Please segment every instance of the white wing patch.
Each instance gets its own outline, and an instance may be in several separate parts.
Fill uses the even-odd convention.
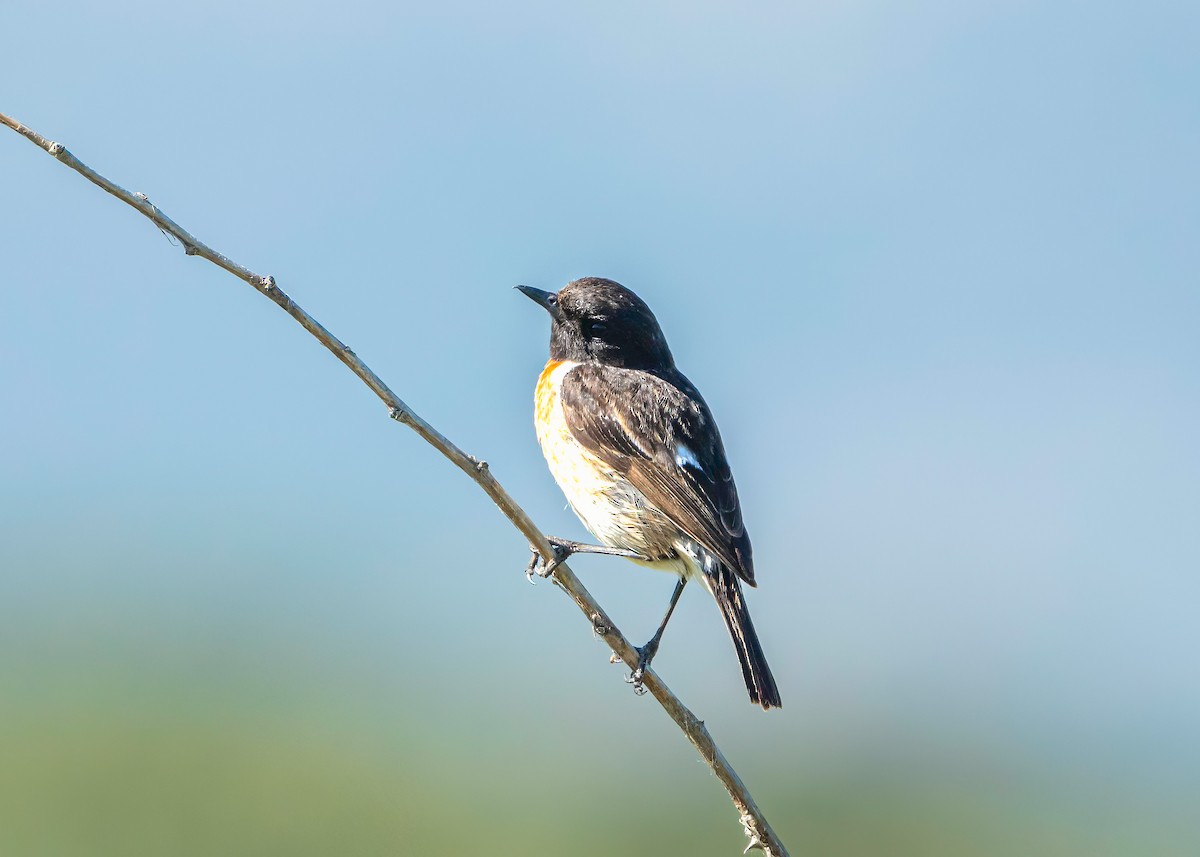
[[[694,451],[684,444],[681,443],[676,446],[675,463],[681,468],[689,464],[695,470],[703,471],[703,470]]]

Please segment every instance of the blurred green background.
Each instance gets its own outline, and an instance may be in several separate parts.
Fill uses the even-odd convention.
[[[1197,680],[1200,387],[1198,26],[1194,3],[551,4],[81,3],[70,1],[0,9],[0,107],[156,203],[205,241],[278,281],[442,431],[483,459],[548,532],[583,537],[542,463],[531,428],[532,386],[546,354],[547,320],[510,286],[553,288],[583,274],[616,277],[646,297],[722,425],[754,540],[760,588],[748,597],[786,703],[770,714],[749,706],[715,609],[687,592],[655,666],[710,728],[795,855],[1151,857],[1200,854],[1200,684]],[[147,223],[8,131],[0,139],[0,855],[735,854],[745,843],[725,793],[651,699],[636,699],[572,605],[551,586],[525,583],[526,546],[472,484],[386,416],[370,394],[267,300],[173,245]],[[630,637],[648,636],[668,597],[671,581],[600,557],[573,566]]]

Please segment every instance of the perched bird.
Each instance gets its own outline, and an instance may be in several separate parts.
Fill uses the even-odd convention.
[[[679,574],[666,614],[653,637],[639,651],[639,665],[630,678],[638,689],[661,640],[662,635],[688,579],[697,579],[714,597],[734,645],[750,700],[766,709],[781,706],[780,696],[745,604],[740,581],[755,587],[751,545],[743,523],[737,492],[715,421],[697,389],[679,372],[654,314],[636,294],[610,279],[586,278],[571,282],[555,294],[527,286],[516,287],[547,310],[552,318],[550,358],[537,382],[535,397],[535,420],[538,439],[553,476],[582,522],[601,544],[590,545],[554,538],[555,558],[536,570],[545,577],[572,552],[626,556],[639,564]]]

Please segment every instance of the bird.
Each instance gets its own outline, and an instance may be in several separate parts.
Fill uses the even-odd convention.
[[[698,390],[678,369],[658,321],[648,305],[631,290],[610,279],[585,276],[553,293],[525,285],[515,287],[551,315],[550,354],[535,387],[535,425],[539,444],[553,476],[575,513],[601,544],[593,545],[552,537],[553,559],[544,562],[536,551],[527,571],[546,577],[572,553],[613,554],[679,576],[664,618],[649,641],[638,649],[638,663],[629,678],[638,692],[687,581],[696,579],[714,598],[736,651],[749,700],[765,709],[781,707],[780,695],[746,605],[742,585],[756,586],[751,547],[732,473],[715,420]]]

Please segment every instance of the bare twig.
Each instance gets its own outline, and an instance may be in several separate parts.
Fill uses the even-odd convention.
[[[6,125],[72,169],[151,220],[162,232],[180,241],[187,255],[201,257],[243,280],[278,305],[326,347],[383,401],[393,419],[407,425],[478,484],[546,562],[554,556],[546,537],[492,475],[486,462],[468,455],[407,406],[356,354],[298,305],[267,275],[260,275],[217,252],[177,224],[151,202],[145,194],[129,192],[88,167],[60,144],[49,140],[1,113],[0,124]],[[721,752],[702,721],[681,702],[652,669],[647,669],[642,683],[683,732],[728,791],[750,843],[745,850],[758,849],[773,857],[786,857],[788,853],[741,780]],[[612,650],[632,670],[638,666],[638,653],[566,564],[558,564],[552,579],[568,594]]]

